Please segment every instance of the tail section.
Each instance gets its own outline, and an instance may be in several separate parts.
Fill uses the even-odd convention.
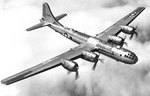
[[[43,13],[42,15],[43,15],[42,19],[40,19],[40,23],[33,26],[25,30],[29,31],[40,28],[46,26],[51,25],[49,24],[54,24],[60,26],[64,26],[57,21],[59,20],[66,16],[68,14],[62,14],[58,16],[54,17],[54,15],[53,15],[49,6],[46,2],[44,3],[43,4],[43,11],[42,9]]]

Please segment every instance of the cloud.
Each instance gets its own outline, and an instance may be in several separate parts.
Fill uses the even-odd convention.
[[[147,8],[131,25],[135,26],[138,25],[139,36],[137,39],[135,38],[131,41],[127,40],[128,44],[129,44],[127,48],[131,50],[136,53],[139,58],[138,64],[132,65],[127,65],[116,61],[104,56],[105,60],[104,64],[99,63],[95,71],[90,70],[94,64],[83,60],[77,60],[80,66],[80,79],[76,81],[74,79],[74,73],[71,73],[68,77],[66,74],[66,70],[61,67],[56,68],[14,84],[7,86],[0,85],[1,96],[17,96],[21,95],[26,96],[50,96],[48,95],[57,96],[94,96],[146,96],[150,96],[150,78],[149,53],[150,44],[149,42],[150,38],[149,33],[149,6],[150,4],[148,0],[97,0],[93,1],[81,0],[76,1],[72,0],[59,0],[51,1],[47,0],[51,7],[53,12],[57,15],[65,12],[69,15],[60,21],[65,25],[94,36],[97,33],[101,32],[115,22],[138,6],[146,6]],[[43,0],[21,0],[23,1],[15,0],[2,0],[0,3],[3,6],[0,6],[0,22],[1,20],[0,27],[1,25],[0,32],[1,32],[0,39],[1,48],[0,53],[1,60],[0,69],[0,79],[11,75],[21,71],[32,66],[66,51],[73,47],[78,45],[75,44],[46,27],[41,29],[30,32],[26,32],[25,29],[37,23],[39,18],[41,18],[41,7]]]

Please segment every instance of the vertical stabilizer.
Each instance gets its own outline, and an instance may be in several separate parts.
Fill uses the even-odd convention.
[[[52,23],[57,25],[62,26],[55,18],[51,11],[50,7],[49,6],[45,1],[43,4],[43,19],[44,21]]]

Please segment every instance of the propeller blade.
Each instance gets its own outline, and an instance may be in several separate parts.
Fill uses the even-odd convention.
[[[136,32],[134,33],[136,37],[138,37],[138,33]]]
[[[134,33],[132,35],[131,33],[130,40],[133,38]]]
[[[135,34],[136,37],[138,37],[138,33],[135,31],[132,35],[131,33],[130,40],[132,39],[134,34]]]
[[[95,69],[97,65],[98,61],[99,60],[95,61],[94,66],[93,64],[92,70],[96,70]]]
[[[128,43],[126,42],[123,43],[127,46],[128,46]]]
[[[123,40],[123,45],[124,43],[127,47],[129,45],[127,44],[129,43],[125,42],[126,36],[126,34]]]
[[[75,80],[77,80],[79,78],[79,74],[77,69],[75,76]]]

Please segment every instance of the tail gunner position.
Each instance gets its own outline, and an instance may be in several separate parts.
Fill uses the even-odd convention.
[[[138,57],[131,51],[122,47],[125,43],[125,39],[117,35],[121,32],[132,36],[130,38],[131,40],[134,34],[137,36],[136,28],[128,25],[146,8],[142,7],[138,7],[133,11],[111,26],[102,32],[98,34],[94,37],[89,35],[70,28],[64,26],[60,23],[58,21],[68,14],[64,14],[54,17],[54,16],[51,11],[49,6],[47,3],[43,3],[43,16],[39,24],[37,24],[27,29],[27,31],[30,31],[39,28],[47,26],[59,33],[65,37],[79,44],[80,45],[68,51],[55,57],[33,67],[23,71],[19,73],[9,77],[1,81],[1,83],[8,85],[37,74],[61,65],[67,70],[68,70],[68,73],[73,72],[77,73],[76,74],[76,80],[79,76],[78,70],[79,68],[78,62],[73,61],[79,58],[89,61],[94,63],[92,69],[94,70],[95,69],[98,62],[99,61],[103,62],[103,59],[100,58],[100,54],[106,55],[107,56],[118,61],[128,64],[134,64],[138,61]]]

